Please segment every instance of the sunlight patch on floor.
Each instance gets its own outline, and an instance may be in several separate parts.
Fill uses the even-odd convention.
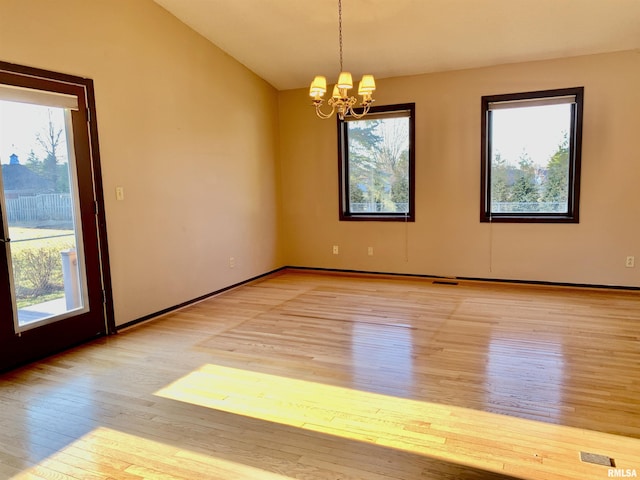
[[[206,455],[104,427],[98,427],[54,454],[11,478],[11,480],[24,480],[38,478],[76,478],[79,473],[83,474],[82,478],[143,478],[154,479],[199,478],[241,479],[257,478],[267,480],[288,480],[292,478],[210,455]]]
[[[579,478],[602,478],[607,474],[596,466],[579,463],[579,451],[585,448],[615,457],[622,468],[635,468],[631,464],[640,446],[640,441],[616,436],[452,406],[413,400],[245,370],[207,364],[156,392],[161,397],[252,418],[321,433],[393,448],[480,469],[531,479],[567,469],[567,462],[576,463],[571,468]]]

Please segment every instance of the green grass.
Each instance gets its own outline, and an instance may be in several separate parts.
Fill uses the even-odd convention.
[[[28,248],[32,249],[54,247],[59,247],[61,251],[68,249],[75,245],[74,230],[46,229],[15,227],[9,227],[9,235],[11,239],[11,250],[15,253]]]

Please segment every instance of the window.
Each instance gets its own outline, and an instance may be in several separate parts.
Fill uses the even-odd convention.
[[[367,115],[361,119],[347,117],[343,120],[338,119],[339,172],[340,198],[340,220],[363,220],[414,221],[414,120],[415,104],[401,104],[388,106],[372,107]]]
[[[558,222],[577,223],[579,219],[579,192],[583,98],[583,87],[482,97],[482,145],[481,222]]]

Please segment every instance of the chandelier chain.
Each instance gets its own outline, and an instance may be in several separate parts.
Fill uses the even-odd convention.
[[[338,5],[339,27],[339,41],[340,63],[340,72],[344,71],[343,70],[343,44],[342,21],[342,0],[338,0]]]

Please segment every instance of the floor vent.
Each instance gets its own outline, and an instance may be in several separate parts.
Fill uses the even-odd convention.
[[[580,457],[581,461],[594,464],[601,465],[608,467],[615,467],[615,460],[605,455],[596,454],[592,453],[584,452],[580,451]]]
[[[435,284],[444,285],[458,285],[458,282],[454,281],[446,280],[435,280],[431,283]]]

